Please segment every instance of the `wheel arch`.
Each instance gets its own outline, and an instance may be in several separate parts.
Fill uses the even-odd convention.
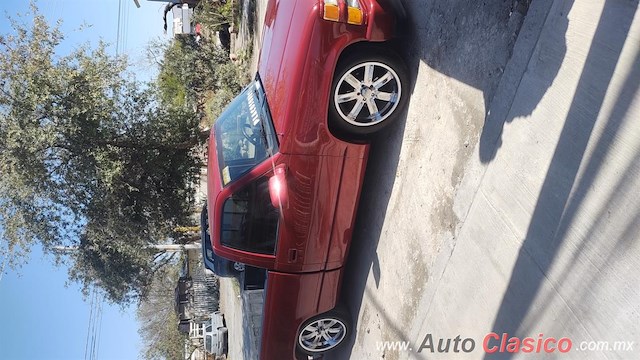
[[[383,41],[369,41],[366,39],[361,39],[350,44],[343,49],[339,55],[332,73],[331,82],[331,87],[327,104],[327,126],[332,135],[341,140],[352,143],[368,143],[373,134],[388,126],[388,122],[381,126],[374,125],[375,130],[370,132],[356,133],[347,130],[336,123],[340,123],[332,118],[333,94],[336,80],[345,64],[351,62],[362,55],[363,60],[366,59],[366,54],[373,55],[379,54],[380,57],[386,58],[393,61],[387,64],[404,80],[403,87],[405,92],[399,106],[401,113],[406,103],[409,95],[408,88],[410,81],[408,77],[408,72],[405,60],[399,55],[402,53],[399,42],[392,39]]]
[[[340,52],[334,65],[331,77],[331,87],[329,93],[329,99],[327,102],[327,127],[333,136],[342,141],[353,143],[369,143],[365,139],[354,137],[353,134],[349,134],[336,127],[331,118],[331,113],[330,108],[332,105],[331,98],[333,95],[333,82],[337,75],[337,72],[346,59],[360,52],[366,51],[370,51],[371,48],[382,47],[384,44],[392,42],[389,40],[372,41],[365,38],[361,38],[349,44]]]

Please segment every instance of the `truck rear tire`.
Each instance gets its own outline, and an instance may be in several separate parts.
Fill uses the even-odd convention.
[[[297,337],[297,346],[300,351],[308,355],[316,355],[325,353],[334,350],[342,345],[350,334],[351,330],[351,323],[347,313],[338,309],[335,309],[326,313],[314,317],[308,320],[301,326],[300,331]]]

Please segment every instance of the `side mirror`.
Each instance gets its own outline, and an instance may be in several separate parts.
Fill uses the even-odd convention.
[[[275,168],[273,176],[269,180],[269,192],[272,205],[276,208],[280,209],[284,209],[288,208],[289,204],[288,193],[288,188],[286,179],[286,175],[285,166],[281,165]]]

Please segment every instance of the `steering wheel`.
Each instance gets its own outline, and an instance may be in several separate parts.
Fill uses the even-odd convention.
[[[251,143],[257,146],[259,141],[259,137],[258,133],[254,131],[252,127],[247,123],[244,123],[242,127],[242,133],[245,138]]]

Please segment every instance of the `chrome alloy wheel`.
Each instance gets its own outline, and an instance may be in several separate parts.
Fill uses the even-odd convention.
[[[346,335],[346,326],[342,321],[334,318],[324,318],[313,321],[303,328],[299,335],[298,341],[301,348],[312,353],[318,353],[327,351],[339,345],[344,339]]]
[[[396,71],[384,63],[371,61],[358,64],[349,69],[338,81],[334,93],[334,102],[337,112],[342,119],[352,125],[360,127],[373,126],[387,119],[395,110],[402,96],[401,91],[402,85]]]

